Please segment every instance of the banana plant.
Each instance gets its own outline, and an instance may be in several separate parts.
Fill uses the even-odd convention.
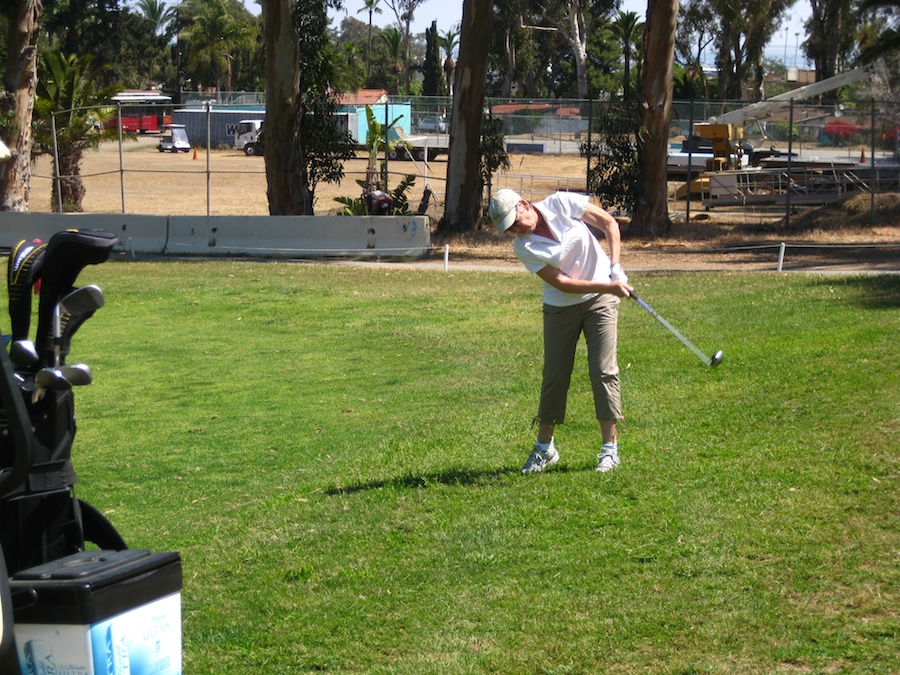
[[[397,134],[391,134],[397,123],[403,116],[398,116],[385,126],[378,122],[371,107],[367,105],[365,109],[367,122],[366,150],[368,154],[368,161],[364,191],[369,192],[379,184],[383,190],[387,191],[387,174],[383,162],[379,171],[378,162],[378,157],[381,152],[394,153],[400,148],[411,149],[411,145]]]

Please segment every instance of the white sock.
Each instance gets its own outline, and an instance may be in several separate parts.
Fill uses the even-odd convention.
[[[617,455],[617,443],[613,442],[614,443],[603,443],[602,450],[611,452]]]
[[[545,452],[550,449],[553,445],[553,440],[551,437],[551,441],[547,443],[536,442],[536,444],[540,451]]]

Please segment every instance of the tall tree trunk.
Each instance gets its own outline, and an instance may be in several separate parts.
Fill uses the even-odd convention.
[[[410,93],[411,76],[410,71],[410,41],[411,21],[413,9],[410,5],[406,15],[406,21],[404,35],[404,51],[403,55],[405,76],[404,85],[405,83],[405,93],[408,97]]]
[[[565,35],[571,47],[576,67],[576,77],[577,89],[579,98],[588,99],[587,62],[587,53],[586,44],[588,38],[583,15],[579,1],[575,0],[569,7],[567,28]]]
[[[438,227],[441,232],[460,232],[472,229],[480,222],[482,213],[483,181],[480,168],[481,160],[479,148],[489,47],[493,20],[492,0],[464,0],[460,38],[459,59],[456,70],[451,122],[444,216]]]
[[[643,90],[644,106],[641,117],[642,142],[639,142],[639,158],[644,185],[642,199],[635,212],[629,234],[660,236],[667,233],[672,223],[668,214],[667,191],[667,154],[673,90],[673,69],[676,23],[679,6],[678,0],[648,0],[645,47],[645,78]]]
[[[372,31],[373,11],[371,8],[369,12],[368,34],[366,56],[366,83],[368,86],[368,80],[370,76],[371,69],[370,68],[371,53]]]
[[[86,191],[80,172],[83,156],[83,152],[79,150],[66,153],[61,152],[57,172],[60,177],[60,188],[61,204],[56,204],[57,198],[56,190],[54,189],[52,201],[56,205],[55,212],[74,212],[79,213],[83,212],[83,201]]]
[[[12,153],[10,161],[0,166],[0,211],[28,211],[31,172],[32,116],[37,81],[36,68],[38,29],[43,7],[40,0],[20,0],[15,6],[14,14],[9,16],[8,51],[1,106],[4,112],[11,113],[12,124],[5,130],[9,137],[4,138]]]
[[[505,30],[503,43],[506,56],[506,65],[507,67],[502,86],[501,93],[503,97],[510,97],[512,94],[512,86],[516,72],[516,48],[514,38],[514,27],[511,25],[507,25]]]
[[[293,0],[262,0],[266,61],[266,115],[264,149],[267,181],[267,192],[270,215],[313,215],[312,194],[301,166],[302,150],[300,134],[299,106],[300,76],[297,54],[297,38],[293,15]]]

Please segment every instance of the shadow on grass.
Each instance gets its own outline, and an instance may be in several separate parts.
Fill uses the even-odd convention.
[[[514,467],[505,467],[489,470],[451,469],[443,472],[423,474],[408,474],[404,476],[360,483],[344,486],[336,486],[325,490],[325,494],[332,496],[351,494],[371,490],[378,490],[387,488],[402,489],[425,489],[436,485],[455,486],[488,485],[512,476],[520,476],[524,479],[538,479],[537,476],[522,476],[520,466]],[[595,469],[594,464],[557,465],[548,470],[547,474],[578,472]]]
[[[900,275],[883,275],[852,276],[837,280],[832,278],[815,280],[815,286],[834,286],[839,284],[859,292],[861,294],[858,298],[859,304],[863,307],[871,309],[894,309],[900,306]]]

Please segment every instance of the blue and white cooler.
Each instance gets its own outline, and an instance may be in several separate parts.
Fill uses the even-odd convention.
[[[15,640],[22,674],[31,675],[182,675],[181,597],[182,569],[179,553],[152,553],[146,549],[117,551],[85,551],[18,572],[10,580],[15,619]]]

